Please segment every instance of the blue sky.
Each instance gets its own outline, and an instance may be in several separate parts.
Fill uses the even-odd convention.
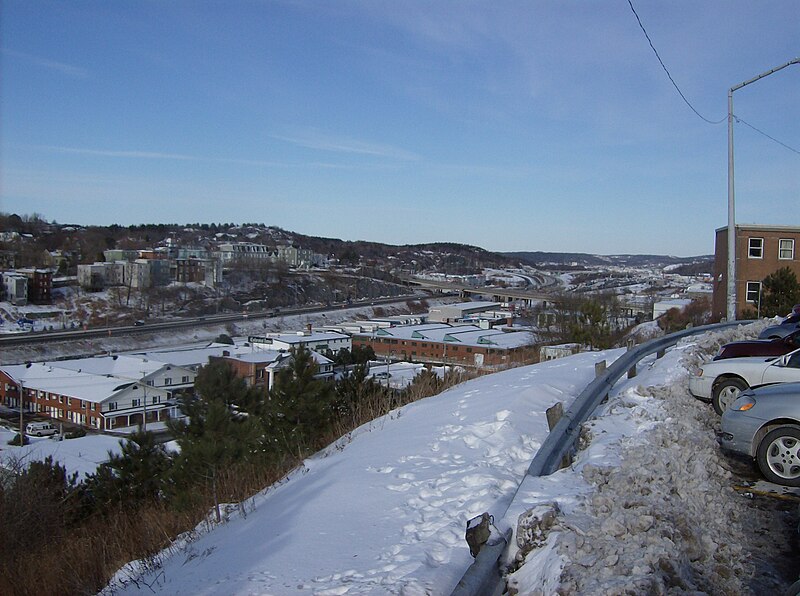
[[[72,1],[2,0],[0,7],[0,212],[38,215],[64,223],[96,224],[260,222],[311,235],[402,244],[438,241],[470,243],[492,250],[529,250],[692,255],[713,253],[714,229],[727,224],[727,124],[706,124],[680,98],[652,51],[626,0],[582,1],[204,1]],[[673,79],[697,111],[711,121],[726,119],[728,88],[800,56],[800,1],[631,1]],[[790,147],[791,151],[741,123],[735,125],[737,222],[800,225],[800,65],[794,65],[734,93],[735,114]]]

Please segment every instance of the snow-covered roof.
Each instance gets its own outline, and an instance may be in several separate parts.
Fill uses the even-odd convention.
[[[167,366],[168,362],[149,359],[144,356],[121,355],[107,356],[72,359],[61,361],[53,365],[60,368],[64,368],[76,371],[99,375],[110,375],[122,379],[137,380],[147,376]]]
[[[215,343],[204,347],[172,350],[144,352],[140,354],[150,359],[157,360],[181,367],[196,367],[208,364],[210,357],[221,357],[226,355],[237,358],[248,354],[272,351],[252,344],[242,344],[238,345],[220,344]]]
[[[33,363],[29,365],[23,364],[0,367],[0,369],[18,382],[26,389],[41,391],[62,395],[95,403],[100,403],[112,397],[117,393],[136,383],[132,381],[126,381],[117,377],[92,374],[83,372],[79,372],[49,364],[39,363]],[[157,391],[167,396],[167,392],[155,387],[147,386],[148,391]]]
[[[237,351],[226,356],[243,362],[256,363],[268,363],[275,362],[288,355],[286,351],[273,350],[252,350],[247,352],[243,351]]]
[[[431,312],[445,310],[457,310],[464,311],[480,309],[487,309],[499,307],[500,303],[492,301],[469,301],[466,302],[450,304],[446,304],[431,308]]]
[[[446,332],[452,329],[452,326],[445,323],[429,323],[428,324],[401,326],[392,327],[387,329],[380,329],[375,332],[376,336],[386,337],[386,336],[398,339],[415,339],[428,338],[440,330]]]
[[[333,331],[312,331],[310,332],[286,333],[270,333],[265,336],[266,338],[292,345],[298,345],[304,343],[323,342],[333,340],[347,340],[351,336]]]

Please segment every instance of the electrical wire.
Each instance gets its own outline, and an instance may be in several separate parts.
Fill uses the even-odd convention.
[[[741,123],[753,130],[788,150],[800,155],[800,151],[784,143],[752,125],[740,118],[734,115],[735,122]]]
[[[724,118],[718,121],[713,121],[705,117],[690,103],[673,78],[659,54],[654,45],[641,20],[632,3],[632,0],[628,0],[628,3],[636,19],[650,46],[666,74],[674,87],[687,106],[700,118],[707,123],[715,125],[720,124],[726,121],[727,117]]]

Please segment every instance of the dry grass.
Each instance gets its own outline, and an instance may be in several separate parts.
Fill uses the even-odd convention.
[[[0,558],[0,595],[19,596],[50,594],[94,594],[104,587],[116,571],[131,560],[150,560],[180,534],[195,528],[213,506],[214,498],[210,491],[199,485],[189,488],[190,500],[181,502],[181,508],[153,504],[134,510],[122,509],[94,515],[79,523],[61,527],[49,527],[47,539],[34,547],[22,540],[2,540],[3,544],[17,544],[16,552],[3,552]],[[481,373],[473,372],[466,375],[449,375],[441,381],[431,375],[400,393],[378,386],[358,396],[350,411],[334,420],[329,431],[303,453],[285,454],[267,465],[246,464],[225,468],[216,479],[217,498],[222,502],[232,502],[243,503],[253,495],[283,478],[314,450],[327,446],[362,425],[387,414],[394,409],[439,393]],[[36,517],[43,505],[36,498],[14,506],[23,506],[17,513]],[[0,535],[25,531],[18,525],[4,523]]]

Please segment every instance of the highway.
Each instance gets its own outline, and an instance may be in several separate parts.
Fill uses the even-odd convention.
[[[144,325],[130,325],[114,327],[98,327],[87,329],[62,330],[0,334],[0,349],[5,346],[43,343],[57,341],[87,339],[100,337],[133,335],[179,329],[214,325],[251,320],[259,320],[274,317],[332,311],[344,308],[352,308],[401,302],[412,299],[420,299],[428,296],[406,295],[384,298],[375,298],[343,303],[286,308],[277,311],[260,311],[248,313],[228,313],[207,315],[198,317],[157,322],[149,322]]]

